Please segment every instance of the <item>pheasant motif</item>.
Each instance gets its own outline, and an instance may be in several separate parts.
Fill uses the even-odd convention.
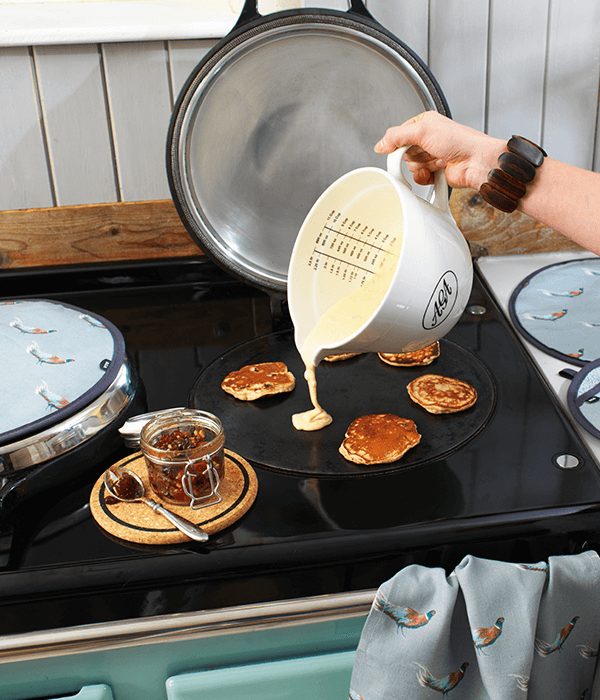
[[[435,609],[423,614],[416,611],[410,607],[405,605],[396,605],[387,600],[383,594],[378,592],[375,601],[375,607],[396,622],[397,626],[397,632],[401,631],[404,637],[404,629],[414,629],[426,625],[435,614]]]
[[[63,359],[57,356],[42,352],[36,342],[32,344],[26,348],[27,352],[37,358],[38,363],[57,364],[62,364],[72,362],[75,360],[71,359]]]
[[[106,327],[103,323],[96,319],[86,314],[83,314],[78,317],[88,323],[92,326],[100,328],[106,328]]]
[[[577,645],[580,650],[580,655],[585,658],[594,658],[598,656],[599,648],[594,648],[588,645]]]
[[[531,320],[556,321],[562,317],[567,314],[567,309],[543,315],[537,315],[529,313],[524,314],[525,317]]]
[[[364,700],[362,696],[355,692],[351,690],[349,692],[349,700]]]
[[[48,403],[48,407],[51,408],[59,409],[69,404],[69,401],[65,398],[51,392],[44,381],[41,386],[36,389],[36,393],[40,395]]]
[[[425,666],[417,664],[421,669],[417,676],[418,681],[422,687],[430,688],[439,692],[444,696],[456,687],[462,679],[469,664],[468,662],[464,662],[457,671],[452,672],[447,676],[441,679],[436,679]]]
[[[584,289],[580,287],[579,289],[570,291],[556,292],[549,290],[542,290],[544,294],[549,296],[560,297],[567,297],[572,298],[578,296],[583,293]]]
[[[501,635],[504,621],[504,617],[499,617],[493,626],[487,627],[476,628],[472,630],[472,637],[476,651],[485,655],[484,648],[493,644]]]
[[[548,568],[548,564],[545,562],[541,562],[534,564],[517,564],[518,568],[525,570],[547,572]]]
[[[556,639],[552,644],[548,643],[536,638],[534,643],[536,651],[542,656],[547,656],[556,651],[561,650],[563,645],[573,629],[580,616],[575,616],[568,625],[560,630]]]
[[[45,330],[40,328],[34,327],[25,326],[19,318],[15,317],[15,319],[10,322],[9,326],[15,328],[21,332],[25,334],[44,334],[53,333],[57,331],[53,329],[51,330]]]
[[[516,680],[517,688],[524,691],[528,691],[530,678],[522,674],[509,674],[510,677],[514,677]]]

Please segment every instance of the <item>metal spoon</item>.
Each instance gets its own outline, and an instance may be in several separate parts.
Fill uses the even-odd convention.
[[[126,468],[114,466],[104,473],[104,484],[109,493],[118,500],[125,502],[142,502],[163,516],[182,532],[192,539],[201,542],[206,542],[210,537],[204,530],[172,512],[168,510],[158,503],[146,497],[144,484],[137,474]]]

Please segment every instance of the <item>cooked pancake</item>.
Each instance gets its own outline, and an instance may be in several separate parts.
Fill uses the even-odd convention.
[[[238,370],[232,372],[225,377],[221,384],[222,389],[239,400],[251,401],[269,395],[288,392],[295,388],[295,379],[292,373],[288,371],[287,366],[281,362],[269,362],[245,366]]]
[[[420,350],[402,353],[378,353],[379,358],[386,363],[395,366],[419,366],[431,364],[440,354],[440,346],[438,341]]]
[[[334,354],[326,356],[323,360],[330,362],[336,362],[346,360],[362,354],[363,353],[341,353],[339,354]]]
[[[369,465],[388,463],[398,460],[411,448],[420,442],[421,436],[417,431],[415,423],[409,419],[404,419],[392,414],[370,414],[358,418],[353,421],[346,432],[345,438],[339,448],[339,452],[348,460],[355,463]]]
[[[431,413],[440,414],[457,412],[465,410],[474,405],[477,399],[476,390],[469,384],[461,380],[433,374],[424,374],[407,385],[407,390],[411,399]]]

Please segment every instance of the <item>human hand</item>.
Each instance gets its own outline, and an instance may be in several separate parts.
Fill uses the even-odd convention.
[[[382,154],[391,153],[403,146],[411,145],[404,157],[415,182],[420,185],[433,184],[435,171],[445,167],[447,183],[453,187],[469,187],[478,190],[482,183],[486,181],[488,172],[497,166],[498,156],[506,150],[506,142],[489,136],[476,130],[458,123],[434,111],[429,111],[420,114],[401,125],[389,128],[384,136],[375,146],[375,151]]]

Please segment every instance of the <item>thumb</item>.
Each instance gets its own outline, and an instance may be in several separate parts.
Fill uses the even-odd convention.
[[[414,145],[418,143],[417,138],[419,134],[419,127],[418,125],[419,117],[415,117],[402,125],[388,128],[383,138],[378,141],[374,148],[376,152],[381,154],[390,153],[403,146],[408,145]]]
[[[383,154],[387,154],[392,152],[396,150],[399,146],[394,143],[393,139],[389,138],[387,134],[373,147],[376,153]]]

